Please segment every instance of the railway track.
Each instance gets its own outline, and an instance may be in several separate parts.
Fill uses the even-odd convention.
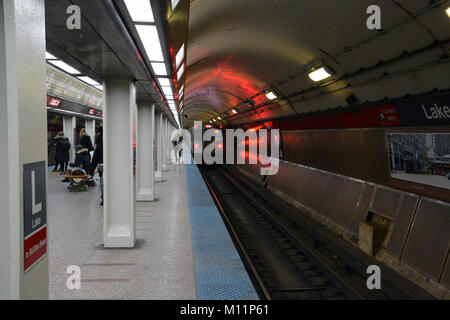
[[[216,167],[201,167],[200,170],[236,244],[245,264],[261,298],[269,300],[274,299],[334,300],[339,299],[391,299],[387,294],[379,290],[367,290],[366,279],[359,273],[351,269],[347,263],[318,241],[287,218],[277,204],[269,203],[266,198],[262,197],[245,181],[235,172]]]

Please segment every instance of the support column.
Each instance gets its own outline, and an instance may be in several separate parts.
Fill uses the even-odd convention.
[[[0,167],[3,173],[0,182],[0,299],[48,299],[49,295],[47,224],[46,204],[47,200],[47,129],[46,94],[45,39],[45,0],[9,0],[0,2]]]
[[[156,116],[156,128],[155,132],[156,136],[156,164],[155,177],[155,181],[159,182],[164,181],[163,172],[163,149],[162,145],[163,141],[163,114],[162,112],[158,112]]]
[[[69,152],[70,158],[70,162],[74,162],[75,152],[75,147],[74,143],[75,139],[76,117],[72,116],[71,116],[64,116],[63,119],[63,130],[66,137],[68,137],[71,147]]]
[[[93,119],[88,119],[90,120],[85,120],[85,129],[87,134],[91,137],[92,142],[93,146],[95,142],[95,120]]]
[[[91,119],[87,120],[85,120],[85,128],[86,132],[90,137],[93,147],[95,143],[95,120]],[[91,160],[92,159],[94,150],[90,152],[91,156]]]
[[[172,164],[172,156],[173,146],[171,138],[173,130],[173,127],[171,123],[169,121],[169,131],[168,138],[169,142],[168,161],[169,164]]]
[[[136,167],[137,193],[136,197],[137,201],[154,201],[154,170],[153,147],[153,136],[155,121],[154,112],[155,108],[153,104],[149,102],[138,104],[138,116],[136,145],[137,159]]]
[[[135,102],[135,85],[131,79],[104,79],[105,97],[103,134],[104,144],[104,243],[105,248],[134,247],[135,243],[135,197],[133,167],[133,126]]]
[[[163,149],[163,171],[167,171],[168,169],[168,160],[167,162],[168,156],[167,157],[168,148],[168,137],[167,139],[168,133],[168,120],[165,116],[163,119],[163,141],[162,145]]]
[[[171,139],[171,133],[172,133],[170,121],[168,119],[167,121],[167,126],[166,143],[167,147],[166,148],[166,163],[169,170],[169,167],[171,163],[170,159],[171,151],[171,144],[172,146]]]

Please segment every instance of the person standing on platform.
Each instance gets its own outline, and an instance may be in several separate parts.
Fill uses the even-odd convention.
[[[86,133],[85,128],[82,128],[80,131],[80,145],[84,146],[82,147],[88,150],[89,154],[89,160],[91,160],[90,152],[94,151],[94,148],[92,144],[92,141],[89,135]]]
[[[64,132],[60,131],[55,138],[56,144],[56,156],[55,154],[56,163],[55,170],[53,171],[58,171],[58,165],[60,165],[60,171],[65,172],[67,169],[68,163],[70,159],[69,151],[71,146],[69,140],[65,135],[64,137]]]
[[[100,180],[101,202],[100,206],[103,206],[103,144],[102,129],[100,128],[96,136],[95,145],[96,145],[91,164],[90,168],[90,172],[91,176],[94,176],[96,168],[98,167],[98,169]]]

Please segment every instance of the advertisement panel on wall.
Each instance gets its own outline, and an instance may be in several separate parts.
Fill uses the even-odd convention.
[[[387,133],[390,169],[391,178],[428,185],[446,189],[450,189],[450,133],[430,133],[425,132],[421,133]]]

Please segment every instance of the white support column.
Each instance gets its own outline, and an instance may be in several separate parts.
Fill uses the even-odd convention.
[[[75,152],[74,150],[75,148],[74,142],[75,140],[76,117],[72,116],[64,116],[63,119],[63,130],[66,137],[68,137],[69,141],[71,145],[69,153],[70,157],[70,162],[74,162]]]
[[[92,141],[92,142],[94,146],[95,140],[95,120],[93,119],[88,119],[86,120],[85,121],[85,128],[86,132],[90,137]]]
[[[135,105],[135,85],[131,79],[106,79],[104,83],[105,97],[103,134],[104,144],[104,244],[105,248],[134,247],[136,230],[135,225],[135,195],[133,169],[133,125]]]
[[[168,154],[167,156],[168,150],[168,120],[165,116],[163,119],[163,141],[162,145],[163,149],[163,170],[166,171],[168,170]]]
[[[93,119],[88,119],[86,120],[85,121],[85,128],[86,132],[89,136],[91,140],[93,147],[95,143],[95,120]],[[91,160],[93,156],[93,151],[91,151]]]
[[[163,170],[163,149],[162,145],[163,141],[163,114],[162,112],[158,112],[156,116],[156,127],[155,131],[156,139],[156,162],[155,177],[155,181],[159,182],[164,181]]]
[[[155,118],[154,114],[155,106],[149,102],[144,102],[138,105],[138,116],[136,144],[137,159],[136,160],[136,177],[137,193],[136,197],[137,201],[154,201],[154,170],[153,147],[153,135],[155,123]]]
[[[166,148],[166,163],[169,169],[170,164],[171,164],[170,158],[171,144],[172,146],[171,139],[171,134],[172,130],[171,129],[171,125],[169,120],[167,120],[167,128],[166,143],[167,147]]]
[[[0,2],[0,165],[3,173],[0,182],[0,299],[49,299],[47,218],[47,126],[46,95],[45,36],[45,0],[9,0]]]
[[[173,146],[171,138],[173,130],[172,124],[169,121],[169,132],[168,136],[169,144],[169,153],[168,151],[169,156],[168,163],[171,164],[172,164],[172,156]]]

